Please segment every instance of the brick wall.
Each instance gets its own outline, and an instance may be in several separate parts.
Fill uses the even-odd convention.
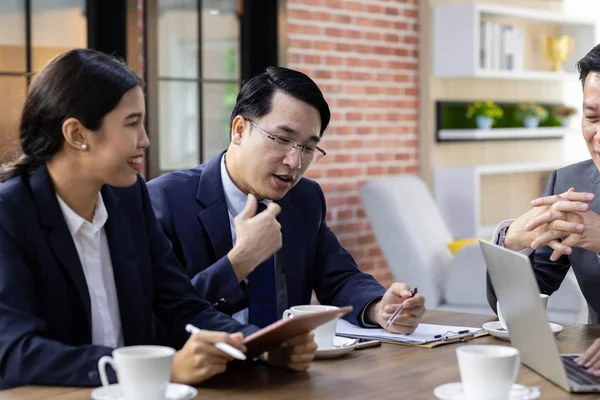
[[[374,237],[360,201],[359,188],[365,180],[384,175],[418,172],[418,69],[419,55],[418,0],[287,0],[288,28],[288,41],[287,66],[305,72],[314,79],[323,91],[332,111],[332,122],[324,137],[323,146],[328,152],[327,156],[309,169],[306,176],[321,183],[327,199],[329,224],[343,245],[354,255],[362,270],[371,273],[383,284],[389,285],[393,279]]]

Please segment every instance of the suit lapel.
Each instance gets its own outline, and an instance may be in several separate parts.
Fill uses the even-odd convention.
[[[47,238],[48,244],[58,263],[67,273],[74,285],[83,306],[87,320],[87,325],[89,329],[90,340],[91,338],[91,307],[89,293],[82,266],[73,240],[57,200],[54,188],[46,167],[42,166],[35,171],[31,177],[31,189],[37,207],[41,225],[48,231]]]
[[[306,247],[303,216],[301,212],[290,200],[291,195],[289,192],[284,198],[277,202],[281,207],[281,211],[278,218],[282,228],[283,247],[277,254],[278,263],[281,264],[287,285],[287,303],[286,307],[301,303],[303,288],[301,282],[305,282],[308,271],[305,271],[306,257]]]
[[[221,159],[224,153],[221,153],[209,161],[205,166],[200,178],[196,198],[197,202],[204,207],[198,213],[198,218],[206,231],[211,243],[216,259],[220,258],[227,254],[232,247],[232,237],[229,222],[229,215],[224,195],[224,190],[222,185],[220,167]]]
[[[102,193],[108,215],[108,219],[105,225],[105,230],[109,248],[118,300],[124,341],[125,345],[139,343],[143,343],[143,338],[138,335],[145,330],[139,327],[146,327],[149,321],[143,321],[144,297],[139,262],[140,257],[136,253],[136,248],[131,229],[131,224],[128,217],[124,214],[119,206],[119,201],[110,188],[105,186]]]

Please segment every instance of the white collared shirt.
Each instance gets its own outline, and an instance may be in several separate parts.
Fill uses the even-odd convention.
[[[114,348],[123,346],[123,341],[118,300],[109,248],[104,227],[108,217],[102,196],[99,192],[93,218],[91,223],[78,215],[57,195],[56,196],[68,227],[74,241],[83,270],[89,292],[92,318],[92,344],[105,346]]]
[[[233,220],[244,208],[247,201],[247,197],[232,181],[227,171],[225,163],[225,153],[221,160],[221,177],[226,203],[227,205],[231,232],[232,236],[232,245],[235,245],[236,239],[236,232]],[[248,324],[249,319],[248,308],[246,308],[232,315],[232,318],[243,324]],[[266,205],[270,204],[272,200],[265,199],[260,202]]]

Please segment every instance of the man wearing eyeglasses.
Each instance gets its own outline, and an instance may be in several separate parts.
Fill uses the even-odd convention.
[[[319,146],[330,119],[329,107],[317,85],[305,74],[285,68],[269,67],[265,72],[251,78],[242,86],[231,116],[231,141],[227,151],[196,168],[170,173],[149,182],[148,187],[156,214],[176,253],[198,291],[218,309],[243,322],[263,327],[279,319],[286,308],[296,305],[310,304],[313,290],[321,304],[343,306],[351,304],[355,310],[346,317],[352,323],[366,327],[384,327],[393,332],[408,333],[414,331],[425,311],[424,298],[420,293],[411,298],[410,286],[395,282],[387,291],[371,276],[360,271],[350,253],[345,250],[327,225],[325,197],[318,183],[302,177],[309,166],[324,157],[327,153]],[[402,312],[388,328],[387,322],[401,304]]]

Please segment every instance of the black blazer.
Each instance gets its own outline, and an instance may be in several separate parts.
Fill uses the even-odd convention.
[[[35,384],[79,386],[96,386],[101,384],[97,372],[97,362],[102,356],[112,353],[111,348],[91,344],[91,314],[89,293],[76,248],[61,211],[46,167],[40,167],[30,176],[13,178],[0,185],[0,327],[0,387]],[[101,191],[109,216],[105,227],[114,273],[125,345],[155,344],[162,341],[153,327],[158,319],[164,328],[165,343],[177,349],[181,348],[188,336],[183,327],[190,322],[203,329],[250,333],[257,328],[242,325],[212,308],[192,286],[185,272],[173,255],[169,241],[164,235],[154,216],[144,181],[139,177],[137,183],[127,188],[117,188],[105,185]]]

